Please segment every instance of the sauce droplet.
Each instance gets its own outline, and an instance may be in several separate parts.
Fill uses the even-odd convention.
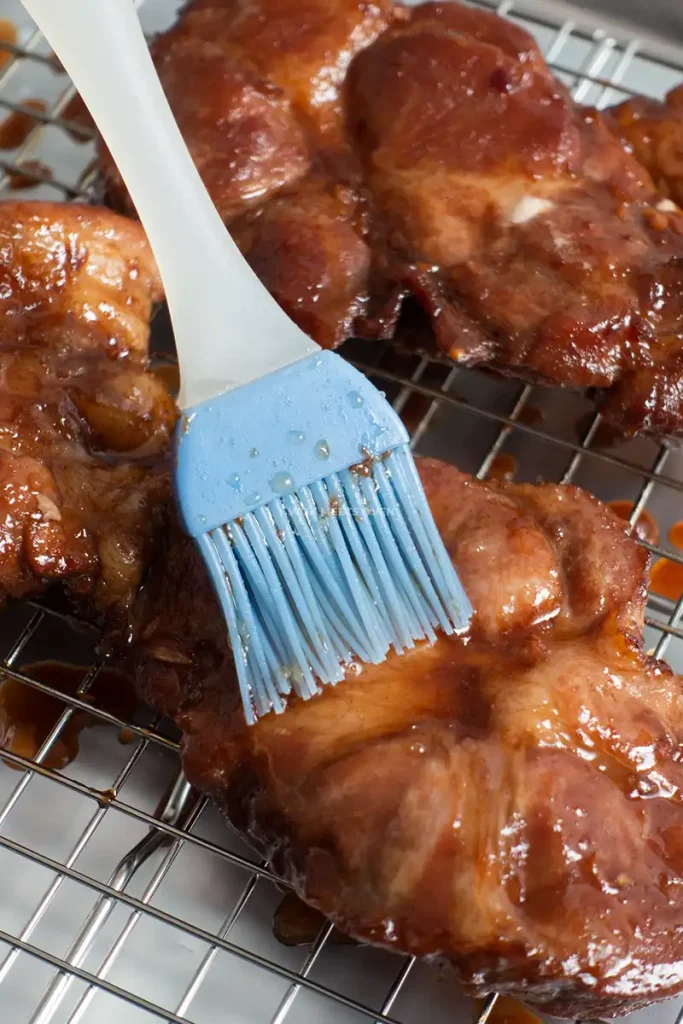
[[[21,100],[21,104],[26,110],[11,112],[0,124],[0,149],[9,150],[14,149],[22,145],[38,122],[30,112],[45,113],[47,105],[42,100],[34,99]]]
[[[241,481],[239,475],[235,473],[228,477],[228,482],[232,489],[237,490],[237,491],[241,490]]]
[[[517,460],[510,454],[503,453],[496,456],[492,461],[485,478],[489,480],[511,481],[514,477],[517,467]]]
[[[251,458],[256,458],[260,454],[258,449],[254,447],[250,450],[250,454],[249,452]]]
[[[676,602],[683,596],[683,566],[666,558],[659,558],[652,567],[650,575],[650,586],[653,591],[662,596]]]
[[[360,393],[356,391],[350,391],[348,396],[350,403],[353,407],[360,407],[364,405],[364,400]]]
[[[675,602],[683,596],[683,565],[668,558],[662,557],[657,560],[652,567],[650,574],[650,586],[653,591]],[[672,547],[683,549],[683,521],[679,521],[672,526],[667,536]]]
[[[672,526],[669,532],[668,537],[670,544],[674,547],[683,550],[683,521],[679,521]]]
[[[293,487],[294,483],[290,474],[285,471],[281,471],[273,476],[270,481],[270,485],[273,491],[277,493],[281,493]]]
[[[305,435],[299,431],[291,430],[288,435],[289,440],[294,443],[302,443],[305,439]]]
[[[7,43],[11,45],[16,45],[18,39],[17,28],[12,22],[5,19],[0,19],[0,43]],[[11,50],[0,47],[0,69],[4,68],[12,58],[13,54]]]
[[[499,996],[493,1006],[487,1019],[487,1024],[541,1024],[541,1018],[533,1011],[517,1000],[507,996]],[[473,1020],[477,1020],[485,1003],[485,999],[476,999],[474,1003],[474,1011]]]
[[[642,510],[635,524],[633,532],[637,538],[653,545],[657,544],[659,540],[659,527],[653,516],[646,510]],[[614,513],[622,519],[628,521],[635,505],[631,500],[617,499],[607,503]]]
[[[34,689],[10,676],[0,674],[0,744],[11,752],[32,760],[68,705],[58,698]],[[83,699],[121,718],[130,718],[136,709],[137,703],[130,679],[115,669],[103,668],[98,674]],[[84,729],[103,723],[97,717],[77,708],[61,730],[42,763],[48,768],[61,769],[73,761],[79,750],[79,737]],[[22,674],[48,685],[63,694],[75,696],[88,671],[86,667],[51,661],[43,661],[21,667]],[[122,731],[121,742],[128,742]],[[17,768],[7,760],[8,766]]]
[[[321,459],[325,459],[329,458],[330,454],[330,449],[329,444],[326,440],[322,439],[317,441],[314,447],[315,453],[317,457]]]

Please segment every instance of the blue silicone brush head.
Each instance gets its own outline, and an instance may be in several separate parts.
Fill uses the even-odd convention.
[[[406,428],[380,392],[361,374],[334,353],[315,354],[192,409],[183,416],[177,434],[176,492],[183,523],[200,547],[224,613],[235,658],[246,719],[251,724],[268,711],[283,712],[289,693],[307,699],[320,692],[320,685],[340,682],[352,661],[380,663],[392,648],[400,654],[420,640],[434,641],[438,630],[448,633],[465,629],[472,613],[470,605],[435,526],[408,445]]]

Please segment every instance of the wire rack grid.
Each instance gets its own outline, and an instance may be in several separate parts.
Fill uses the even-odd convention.
[[[3,679],[57,702],[59,709],[39,749],[29,757],[0,748],[0,1021],[7,1024],[59,1024],[168,1021],[196,1024],[307,1024],[312,1021],[418,1024],[477,1020],[484,1024],[495,1004],[494,996],[474,1012],[449,975],[382,951],[337,944],[333,927],[324,923],[310,947],[286,948],[274,940],[270,921],[284,888],[265,863],[228,831],[210,804],[191,790],[180,771],[175,729],[141,708],[126,716],[93,702],[89,694],[102,669],[94,631],[52,607],[25,604],[10,607],[0,618],[0,654]],[[631,529],[649,511],[666,534],[683,510],[683,455],[642,438],[615,446],[605,445],[600,417],[586,399],[459,369],[432,353],[399,351],[388,345],[351,342],[344,353],[386,391],[410,428],[414,450],[450,460],[482,479],[497,471],[504,457],[507,475],[582,484],[604,499],[629,499]],[[92,133],[67,117],[74,90],[16,0],[1,0],[0,15],[19,25],[19,41],[0,43],[0,108],[30,117],[30,129],[15,150],[0,156],[1,197],[94,201],[98,197]],[[477,0],[481,4],[517,20],[536,34],[550,64],[579,101],[603,107],[633,92],[659,96],[683,78],[683,53],[590,20],[548,0]],[[651,593],[647,616],[648,646],[683,669],[683,606]],[[49,656],[74,662],[84,669],[78,689],[68,695],[41,679],[30,665]],[[79,714],[99,726],[82,734],[80,755],[64,769],[50,767],[51,755]],[[170,0],[145,0],[140,12],[150,33],[166,25],[178,6]],[[650,539],[643,542],[653,556],[683,563],[679,549]],[[678,1002],[656,1012],[656,1021],[678,1022]],[[43,110],[25,103],[37,95],[47,99]]]

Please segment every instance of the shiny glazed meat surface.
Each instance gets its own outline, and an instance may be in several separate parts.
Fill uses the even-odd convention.
[[[53,582],[62,582],[87,613],[115,613],[131,604],[169,493],[165,456],[176,408],[162,383],[147,369],[147,346],[152,302],[161,298],[160,278],[140,226],[100,208],[64,204],[3,202],[0,206],[0,598],[38,594]]]
[[[438,344],[455,360],[469,365],[485,363],[547,383],[601,390],[603,413],[626,432],[676,433],[683,430],[683,357],[680,260],[683,255],[683,213],[658,211],[660,198],[645,170],[618,145],[596,113],[576,107],[566,90],[548,74],[528,37],[521,47],[518,30],[506,39],[501,22],[491,16],[476,35],[457,3],[418,6],[409,23],[396,25],[356,59],[350,71],[348,100],[351,122],[376,209],[375,226],[389,275],[415,293],[431,315]]]
[[[389,0],[192,0],[175,27],[153,43],[153,53],[163,86],[193,157],[221,215],[232,223],[232,231],[240,246],[287,311],[324,346],[335,346],[352,332],[354,320],[366,307],[370,253],[364,238],[360,167],[344,133],[341,90],[351,58],[380,33],[392,16]],[[102,148],[102,166],[113,203],[127,212],[132,208],[109,154]],[[285,191],[285,202],[267,200]]]
[[[681,681],[644,653],[642,640],[646,553],[626,535],[623,522],[587,493],[568,487],[480,483],[434,460],[420,460],[420,472],[438,524],[476,609],[471,632],[361,670],[309,702],[294,703],[283,716],[268,715],[250,730],[243,723],[223,622],[190,542],[175,536],[137,607],[137,683],[143,697],[175,718],[183,732],[183,764],[191,781],[216,799],[234,825],[263,850],[303,896],[355,937],[407,952],[448,959],[471,994],[495,991],[518,995],[556,1015],[589,1017],[622,1013],[683,987],[683,824],[681,751],[683,704]]]
[[[676,207],[660,208],[662,198],[647,170],[615,138],[600,114],[576,107],[564,86],[552,78],[533,39],[514,23],[454,1],[410,7],[357,0],[192,0],[175,26],[153,44],[154,55],[164,86],[203,178],[245,255],[288,313],[322,345],[333,346],[352,334],[391,335],[406,295],[415,296],[427,313],[439,345],[455,361],[468,365],[486,364],[527,379],[593,391],[604,414],[625,434],[683,435],[683,316],[682,303],[683,213]],[[125,208],[128,199],[110,159],[103,153],[103,166],[113,200]]]
[[[607,120],[610,127],[623,141],[641,164],[649,171],[658,189],[680,206],[683,202],[683,85],[670,91],[663,103],[643,97],[634,97],[607,111]]]

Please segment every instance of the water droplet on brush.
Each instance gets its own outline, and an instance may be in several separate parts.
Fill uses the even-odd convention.
[[[348,395],[349,400],[351,405],[355,407],[360,407],[364,404],[364,400],[360,393],[356,391],[351,391]]]
[[[250,450],[250,454],[249,452],[251,458],[256,458],[260,454],[258,449],[254,447]]]
[[[315,444],[314,448],[316,456],[321,459],[325,459],[329,458],[330,454],[330,450],[329,443],[325,440],[321,439]]]
[[[258,491],[254,491],[246,498],[248,506],[257,505],[263,502],[262,495]]]
[[[270,485],[273,491],[277,493],[281,493],[293,487],[294,482],[290,474],[285,471],[283,471],[274,475],[270,481]]]
[[[305,439],[305,435],[299,431],[291,430],[288,435],[289,440],[294,443],[302,443]]]
[[[228,482],[231,487],[235,490],[241,490],[241,483],[239,475],[236,472],[228,477]]]

